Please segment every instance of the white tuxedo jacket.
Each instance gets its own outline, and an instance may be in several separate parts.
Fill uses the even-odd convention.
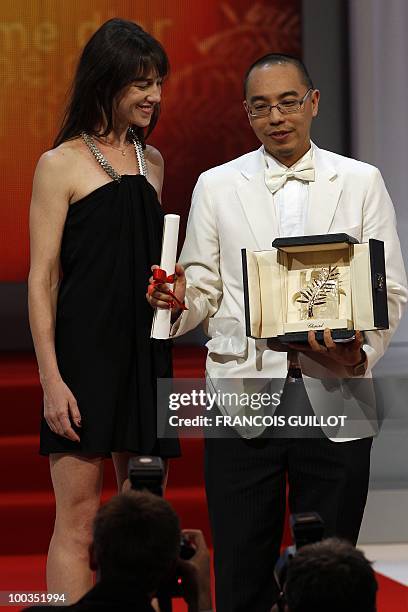
[[[272,241],[278,236],[278,224],[272,198],[264,179],[265,163],[262,148],[205,172],[199,178],[193,194],[185,241],[179,260],[186,270],[187,286],[186,301],[188,308],[173,326],[172,335],[178,336],[194,328],[202,321],[208,337],[207,377],[220,383],[220,379],[239,379],[245,391],[245,379],[285,379],[287,372],[287,354],[268,350],[266,341],[246,338],[241,257],[241,249],[260,250],[270,249]],[[406,276],[397,232],[394,209],[379,170],[373,166],[320,149],[314,145],[315,182],[309,182],[309,206],[304,235],[345,232],[365,243],[372,237],[384,241],[385,248],[390,330],[366,332],[364,348],[369,362],[365,378],[371,378],[371,369],[383,354],[400,321],[408,297]],[[302,354],[300,358],[307,392],[315,413],[324,416],[327,405],[342,404],[341,412],[353,418],[353,426],[349,431],[342,429],[335,438],[339,440],[374,435],[374,404],[370,380],[360,386],[352,378],[349,385],[340,378],[346,375],[343,369],[333,373]],[[239,432],[245,437],[255,437],[261,432],[254,429]],[[234,408],[219,406],[223,412],[234,413]],[[372,416],[367,420],[367,408]]]

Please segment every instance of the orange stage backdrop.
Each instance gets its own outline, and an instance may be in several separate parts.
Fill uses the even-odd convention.
[[[66,94],[80,50],[93,32],[107,19],[118,16],[136,21],[163,43],[170,57],[171,74],[164,87],[161,120],[149,141],[161,150],[166,164],[164,203],[166,211],[181,213],[186,221],[192,189],[201,171],[228,160],[257,146],[246,119],[242,106],[242,77],[250,63],[267,52],[275,51],[300,54],[300,0],[208,0],[204,3],[184,0],[121,0],[77,0],[7,0],[2,2],[0,17],[0,53],[1,75],[0,102],[1,176],[0,237],[0,281],[21,281],[27,277],[29,254],[28,231],[28,214],[32,177],[37,159],[43,151],[51,147],[66,99]]]

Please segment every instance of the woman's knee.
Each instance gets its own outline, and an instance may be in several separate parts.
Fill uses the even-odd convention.
[[[83,525],[87,525],[92,522],[100,503],[100,495],[97,495],[90,493],[89,496],[77,496],[74,494],[70,500],[66,499],[61,503],[57,503],[57,518],[59,514],[65,522],[69,522],[74,526],[79,526],[81,529]]]
[[[80,548],[87,548],[92,541],[93,525],[94,519],[100,503],[99,497],[89,499],[73,499],[72,502],[63,507],[61,505],[57,508],[54,532],[62,537],[69,539],[71,543]]]

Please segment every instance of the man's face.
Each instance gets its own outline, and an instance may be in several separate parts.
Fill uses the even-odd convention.
[[[313,90],[309,94],[298,112],[291,114],[282,114],[278,109],[274,108],[267,117],[251,117],[248,111],[249,121],[257,137],[263,144],[267,152],[284,164],[289,167],[302,157],[310,147],[310,129],[312,120],[318,113],[319,90]],[[247,84],[247,92],[245,106],[247,110],[261,104],[275,105],[284,101],[299,100],[303,98],[308,89],[302,78],[301,74],[294,64],[282,64],[268,65],[256,68],[251,71]]]

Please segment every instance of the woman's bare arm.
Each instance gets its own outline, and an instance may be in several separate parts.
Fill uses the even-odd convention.
[[[148,168],[149,178],[149,182],[155,187],[157,194],[159,202],[161,202],[162,189],[164,176],[164,161],[162,156],[160,152],[154,147],[148,144],[146,147],[145,155]]]
[[[30,244],[31,262],[28,283],[30,325],[34,343],[45,400],[45,417],[50,427],[54,432],[79,442],[79,436],[73,431],[69,419],[69,412],[76,423],[80,417],[74,396],[62,380],[58,367],[55,350],[55,330],[56,310],[59,282],[59,261],[62,235],[69,204],[69,155],[60,150],[46,152],[40,159],[35,172],[30,210]]]

